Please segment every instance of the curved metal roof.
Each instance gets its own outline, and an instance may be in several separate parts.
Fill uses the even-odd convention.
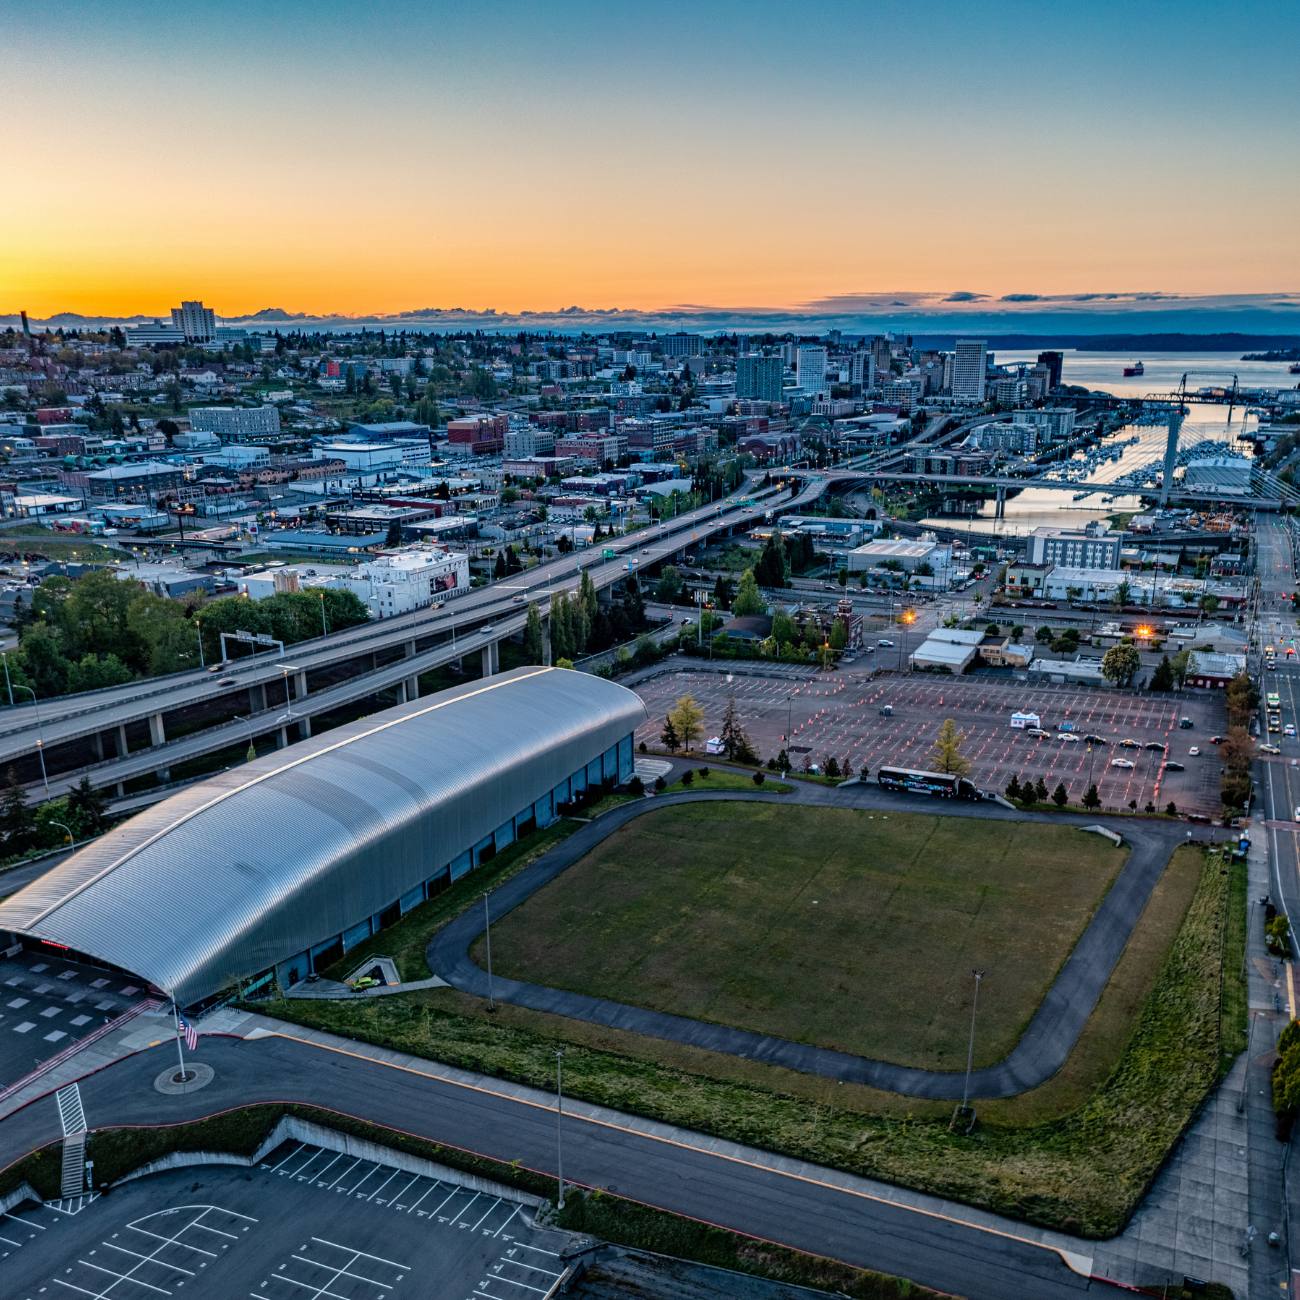
[[[628,735],[647,716],[640,698],[623,687],[577,671],[527,667],[392,708],[203,781],[140,813],[0,904],[0,928],[66,946],[137,974],[187,1004],[271,966],[379,912]]]

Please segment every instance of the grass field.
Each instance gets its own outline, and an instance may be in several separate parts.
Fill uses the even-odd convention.
[[[512,977],[922,1068],[957,1069],[965,1064],[973,968],[984,969],[975,1064],[995,1063],[1010,1052],[1126,858],[1126,851],[1071,827],[914,814],[884,815],[841,809],[723,803],[664,808],[638,818],[493,927],[494,969]]]
[[[1106,1237],[1121,1229],[1169,1150],[1229,1063],[1221,1053],[1244,1040],[1245,1025],[1240,948],[1232,937],[1243,925],[1244,868],[1192,846],[1176,850],[1076,1047],[1059,1075],[1023,1096],[979,1104],[979,1124],[972,1138],[955,1137],[947,1128],[952,1106],[891,1094],[499,1003],[490,1014],[485,1001],[448,988],[357,1002],[276,1001],[257,1008],[288,1020],[543,1088],[554,1085],[554,1048],[564,1044],[566,1092],[595,1103],[943,1196],[1086,1237]]]

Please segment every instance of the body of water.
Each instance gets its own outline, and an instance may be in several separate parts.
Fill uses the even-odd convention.
[[[1295,388],[1300,385],[1300,376],[1290,374],[1288,362],[1249,362],[1241,360],[1242,353],[1204,353],[1200,352],[1135,354],[1108,352],[1063,351],[1063,383],[1127,397],[1167,394],[1178,390],[1184,374],[1188,375],[1187,390],[1231,384],[1234,373],[1241,388]],[[998,365],[1035,364],[1039,350],[996,350],[995,359]],[[1145,370],[1143,377],[1123,377],[1124,367],[1140,360]]]

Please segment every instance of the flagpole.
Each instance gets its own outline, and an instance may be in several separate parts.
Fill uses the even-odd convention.
[[[176,1040],[180,1070],[179,1081],[184,1088],[186,1077],[181,1040],[178,1009],[174,997],[173,999],[174,1026],[176,1033]]]

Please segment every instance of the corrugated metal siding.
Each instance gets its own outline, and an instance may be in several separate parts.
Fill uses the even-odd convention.
[[[623,746],[646,712],[631,691],[584,673],[540,668],[522,669],[390,709],[201,783],[147,810],[0,905],[0,928],[50,940],[135,972],[188,1004],[317,944],[390,906],[469,848],[490,838],[572,774],[600,761],[611,746]]]

